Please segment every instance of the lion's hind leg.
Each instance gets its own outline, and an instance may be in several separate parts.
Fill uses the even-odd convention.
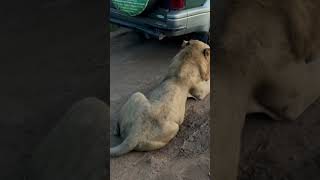
[[[123,106],[120,111],[120,120],[119,122],[123,125],[127,123],[129,123],[133,125],[133,121],[139,120],[149,114],[150,114],[150,106],[151,106],[149,101],[145,96],[145,95],[139,92],[137,92],[133,94]]]
[[[153,127],[156,128],[160,128],[159,131],[151,131],[154,132],[158,132],[157,134],[153,134],[153,135],[152,139],[148,139],[144,141],[142,141],[136,149],[142,151],[150,151],[159,149],[165,146],[171,140],[175,137],[179,130],[179,126],[178,124],[174,122],[169,121],[165,123],[160,127]]]
[[[144,142],[140,142],[138,146],[135,149],[135,150],[140,151],[151,151],[159,149],[165,146],[166,144],[166,143],[159,141],[142,141]]]
[[[119,121],[120,133],[121,137],[124,139],[123,142],[118,145],[111,148],[110,153],[111,156],[119,156],[129,152],[136,149],[140,146],[141,142],[144,142],[148,136],[148,133],[150,133],[148,120],[150,119],[150,104],[148,100],[142,93],[138,92],[133,94],[123,106],[120,111],[120,117]]]

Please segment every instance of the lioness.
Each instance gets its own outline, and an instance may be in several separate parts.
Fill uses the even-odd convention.
[[[126,103],[122,106],[118,123],[119,131],[119,135],[124,139],[122,143],[110,149],[110,156],[118,156],[126,153],[132,150],[143,151],[149,151],[158,149],[166,145],[177,133],[184,119],[186,101],[188,96],[192,96],[196,98],[201,99],[208,95],[210,90],[210,47],[206,44],[197,40],[191,40],[183,42],[181,51],[174,57],[167,74],[165,78],[160,85],[150,92],[150,95],[146,96],[139,92],[133,94]]]
[[[223,1],[216,1],[215,8],[216,31],[215,40],[216,57],[213,71],[215,76],[213,99],[212,123],[211,128],[213,133],[211,147],[213,154],[212,163],[214,180],[237,180],[242,129],[244,125],[246,114],[253,112],[263,112],[276,119],[295,120],[320,96],[320,65],[319,61],[320,45],[320,0],[225,0]]]

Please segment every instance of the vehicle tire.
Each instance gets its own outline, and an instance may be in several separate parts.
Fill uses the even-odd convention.
[[[205,43],[210,44],[210,32],[196,32],[191,35],[191,39],[199,40]]]

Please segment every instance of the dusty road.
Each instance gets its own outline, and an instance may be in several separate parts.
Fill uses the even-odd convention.
[[[111,165],[110,172],[112,180],[133,180],[137,179],[141,180],[164,179],[168,180],[173,179],[187,179],[194,180],[198,179],[203,180],[209,179],[209,108],[210,110],[209,96],[204,101],[200,102],[189,100],[187,104],[187,116],[177,136],[167,146],[160,150],[146,153],[137,152],[133,152],[118,158],[111,159]],[[160,42],[155,40],[143,40],[133,32],[125,32],[123,33],[111,33],[110,81],[110,94],[111,116],[114,116],[122,103],[133,93],[137,91],[146,92],[159,82],[166,72],[171,59],[178,51],[183,39],[173,39]],[[110,144],[117,144],[112,139]],[[111,125],[113,122],[113,118],[111,118]]]

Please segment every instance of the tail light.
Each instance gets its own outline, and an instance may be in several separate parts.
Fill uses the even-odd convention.
[[[185,6],[185,0],[170,0],[170,9],[175,10],[180,10],[184,8]]]

